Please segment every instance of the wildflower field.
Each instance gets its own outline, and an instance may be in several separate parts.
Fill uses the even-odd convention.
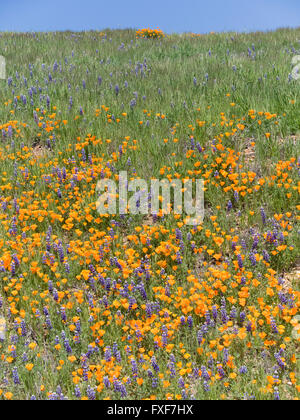
[[[0,80],[0,400],[35,399],[113,399],[118,400],[165,399],[258,399],[263,400],[298,399],[300,390],[299,360],[300,324],[299,259],[300,81],[292,77],[293,58],[300,54],[300,29],[286,29],[265,33],[225,33],[164,35],[162,31],[141,29],[97,32],[0,33],[0,53],[6,60],[6,80]],[[116,181],[120,170],[127,171],[131,179],[203,179],[205,186],[205,216],[202,224],[188,225],[184,214],[128,215],[99,215],[96,208],[98,179],[109,178]]]

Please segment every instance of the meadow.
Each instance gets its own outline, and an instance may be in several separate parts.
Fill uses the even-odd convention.
[[[0,80],[0,400],[116,399],[291,400],[299,398],[300,293],[299,289],[300,81],[292,77],[294,56],[300,55],[300,29],[281,29],[273,32],[239,33],[181,34],[164,35],[161,31],[107,30],[102,31],[42,33],[0,33],[0,53],[6,60],[6,80]],[[185,214],[130,215],[99,215],[96,208],[98,179],[117,179],[120,170],[126,170],[131,178],[182,180],[203,178],[205,185],[205,216],[202,224],[188,226]]]

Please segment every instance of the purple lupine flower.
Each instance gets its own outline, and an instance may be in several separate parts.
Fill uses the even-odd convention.
[[[133,98],[130,102],[130,108],[133,109],[136,105],[136,100],[134,99]]]
[[[198,330],[197,335],[197,340],[199,347],[202,343],[203,339],[203,332],[200,330]]]
[[[273,393],[274,397],[274,400],[280,400],[280,397],[279,392],[277,387],[275,387],[274,390],[274,395]]]
[[[247,372],[247,367],[245,366],[241,366],[239,369],[239,373],[242,374],[246,374]]]
[[[249,257],[250,263],[251,261],[252,266],[256,266],[257,262],[255,255],[253,252],[250,252]]]
[[[88,385],[87,390],[87,396],[89,400],[95,400],[96,398],[96,394],[94,388],[90,387],[90,385]]]
[[[240,315],[240,321],[243,325],[244,320],[245,322],[246,316],[245,312],[241,312]]]
[[[256,249],[258,245],[259,241],[259,235],[255,235],[253,241],[252,250]]]
[[[217,367],[217,369],[219,376],[223,379],[226,375],[222,365],[220,363]]]
[[[140,293],[143,299],[146,300],[147,300],[147,294],[143,283],[140,283],[139,288]]]
[[[53,328],[50,317],[48,314],[45,319],[46,325],[49,330],[52,330]]]
[[[13,381],[15,385],[19,385],[20,383],[20,379],[18,373],[17,367],[13,367],[12,371]]]
[[[211,322],[210,312],[208,311],[206,311],[205,314],[205,322],[207,326],[210,326]]]
[[[261,207],[260,212],[262,220],[262,223],[265,224],[266,224],[266,216],[265,211],[263,207]]]
[[[171,377],[175,377],[176,375],[175,363],[172,361],[171,360],[168,364],[168,367],[170,371],[170,375]]]
[[[161,328],[163,329],[162,336],[162,346],[165,347],[167,346],[168,340],[168,330],[166,326],[165,325]]]
[[[203,150],[200,144],[198,143],[197,142],[196,147],[200,154],[201,153],[202,153]]]
[[[246,279],[243,275],[241,278],[241,285],[245,285],[246,283]]]
[[[158,372],[160,369],[158,364],[157,363],[155,356],[152,356],[151,360],[151,364],[155,372]]]
[[[70,340],[66,339],[64,341],[64,347],[67,353],[70,353],[68,354],[72,353],[72,350],[70,346],[69,341]]]
[[[274,354],[276,361],[279,367],[283,370],[285,369],[286,365],[283,358],[282,358],[284,355],[284,351],[285,350],[281,349],[276,353]]]
[[[21,333],[22,337],[25,337],[27,334],[27,329],[26,324],[24,320],[22,320],[20,325],[21,327]]]
[[[156,388],[158,385],[158,378],[153,378],[152,383],[152,388]]]
[[[22,356],[22,360],[25,364],[28,360],[28,357],[27,353],[24,352]]]
[[[53,288],[53,284],[52,280],[49,280],[48,283],[48,289],[50,293],[52,293],[54,289]]]
[[[214,305],[212,308],[212,314],[215,321],[217,320],[218,315],[218,311],[216,306]]]
[[[232,209],[233,206],[231,200],[229,200],[227,204],[226,208],[228,212]]]
[[[125,384],[121,384],[120,387],[121,398],[125,398],[127,396],[127,392]]]
[[[110,382],[108,376],[106,376],[103,378],[103,382],[106,388],[109,389],[110,387]]]
[[[76,385],[74,391],[74,393],[75,397],[79,399],[80,397],[81,399],[81,393],[80,389],[78,385]]]
[[[183,260],[183,258],[178,250],[176,253],[176,263],[178,264],[182,264]]]
[[[177,227],[175,231],[176,235],[176,239],[178,240],[182,240],[182,233],[180,229],[178,228]]]
[[[63,263],[64,261],[64,252],[61,242],[58,246],[58,251],[60,262]]]
[[[237,312],[235,307],[233,306],[229,315],[230,319],[235,319],[237,316]]]
[[[10,267],[11,265],[11,272],[12,276],[15,276],[16,272],[16,265],[14,261],[12,261]]]
[[[225,364],[228,362],[229,358],[229,352],[227,348],[224,348],[223,351],[223,359]]]
[[[210,376],[205,366],[201,366],[201,377],[206,381],[210,381]]]
[[[118,344],[115,342],[114,341],[112,348],[112,352],[114,356],[116,356],[118,352]]]
[[[61,315],[61,317],[62,321],[66,322],[67,321],[66,312],[64,307],[61,307],[60,311]]]
[[[270,261],[270,257],[268,252],[266,251],[268,250],[263,250],[263,256],[264,262],[265,260],[268,264]]]
[[[191,136],[190,140],[191,142],[191,150],[195,150],[195,142],[194,137]]]
[[[243,267],[243,260],[241,255],[239,253],[237,256],[239,268],[242,269]]]
[[[278,332],[279,332],[275,321],[274,318],[271,318],[271,325],[272,331],[274,334],[278,334]]]
[[[229,318],[228,317],[227,312],[225,307],[221,307],[220,311],[222,323],[225,324],[227,323]]]
[[[137,363],[135,359],[132,359],[131,362],[132,372],[135,377],[138,373],[138,367]]]
[[[182,377],[180,377],[178,381],[178,384],[180,388],[184,388],[185,386],[185,385],[184,381]]]
[[[109,345],[108,348],[107,346],[104,354],[104,356],[106,361],[109,362],[110,362],[112,358],[111,349]]]
[[[152,311],[152,307],[151,303],[147,302],[146,305],[146,310],[145,308],[147,318],[151,318],[153,312]]]

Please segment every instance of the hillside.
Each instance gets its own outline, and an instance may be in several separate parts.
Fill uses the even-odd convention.
[[[300,82],[297,71],[300,60],[300,28],[257,33],[163,34],[155,31],[150,38],[141,38],[135,30],[43,33],[0,33],[0,54],[5,58],[6,76],[0,84],[0,399],[262,399],[295,399],[299,397],[299,341],[300,337],[299,248]],[[151,181],[155,179],[180,185],[181,193],[201,178],[204,186],[204,220],[190,223],[187,206],[177,209],[171,202],[175,195],[162,189],[156,199],[170,210],[151,212]],[[125,171],[129,185],[142,185],[145,194],[136,190],[137,212],[146,204],[145,214],[122,213],[119,185]],[[108,180],[118,187],[109,197],[117,203],[114,211],[99,212],[100,181]]]

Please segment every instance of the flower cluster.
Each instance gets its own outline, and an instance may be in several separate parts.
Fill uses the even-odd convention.
[[[139,38],[143,38],[158,39],[162,38],[166,35],[164,33],[161,29],[157,28],[158,29],[143,28],[145,29],[140,29],[136,31],[136,37]]]

